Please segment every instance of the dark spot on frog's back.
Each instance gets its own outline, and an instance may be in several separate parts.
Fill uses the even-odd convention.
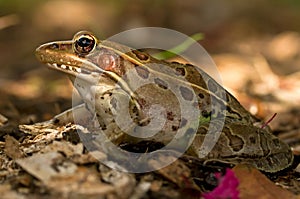
[[[197,131],[192,128],[188,128],[185,133],[185,137],[189,138],[195,133],[197,133],[195,132]]]
[[[181,119],[180,128],[181,128],[185,126],[186,126],[187,122],[187,119],[183,118]]]
[[[142,61],[146,61],[149,60],[149,55],[147,55],[147,54],[137,50],[133,50],[132,53],[135,54],[135,55],[138,59]]]
[[[169,121],[173,121],[175,116],[173,112],[169,111],[167,113],[167,118]]]
[[[205,97],[204,94],[200,93],[198,95],[200,99],[203,99]]]
[[[208,112],[207,110],[203,110],[202,109],[201,114],[204,118],[207,118],[211,117],[211,112]]]
[[[249,140],[251,144],[256,144],[256,140],[258,140],[253,136],[249,136]]]
[[[149,77],[149,73],[150,73],[148,69],[142,66],[137,65],[136,67],[135,65],[135,69],[137,73],[141,78],[146,79]]]
[[[188,63],[184,65],[187,65],[185,66],[191,67],[195,67],[195,66],[189,63]]]
[[[178,75],[185,76],[186,72],[184,67],[176,67],[175,69],[176,71],[177,76]]]
[[[190,101],[192,101],[194,96],[194,92],[190,90],[190,89],[186,87],[180,86],[180,89],[179,87],[182,96],[185,100]]]
[[[159,78],[155,78],[154,80],[155,84],[157,84],[160,88],[167,89],[168,88],[168,84],[166,82]]]
[[[211,92],[216,93],[218,90],[218,86],[217,88],[216,82],[212,81],[214,80],[209,79],[208,82],[208,88]]]
[[[172,126],[172,131],[176,131],[180,128],[178,126]]]

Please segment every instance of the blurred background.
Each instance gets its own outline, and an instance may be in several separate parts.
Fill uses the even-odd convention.
[[[263,117],[269,117],[272,113],[284,110],[300,102],[299,79],[298,71],[300,70],[300,0],[254,0],[250,1],[230,0],[226,1],[216,0],[107,0],[0,0],[0,113],[10,119],[17,118],[22,123],[29,123],[47,119],[71,106],[72,88],[68,80],[64,75],[54,71],[50,71],[36,60],[34,54],[35,48],[41,44],[49,41],[71,39],[78,30],[89,30],[95,32],[98,37],[104,39],[125,30],[140,27],[154,26],[168,28],[190,35],[197,33],[204,33],[205,38],[199,42],[212,56],[218,67],[226,87],[253,113]],[[279,103],[267,104],[263,103],[271,99]]]

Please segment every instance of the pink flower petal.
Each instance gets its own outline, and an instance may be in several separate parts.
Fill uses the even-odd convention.
[[[239,183],[239,182],[234,173],[231,169],[227,168],[226,171],[225,175],[223,176],[222,177],[220,173],[216,173],[215,175],[219,182],[219,184],[215,189],[210,192],[204,193],[201,195],[206,199],[231,199],[239,199],[238,195],[239,195],[238,187]]]

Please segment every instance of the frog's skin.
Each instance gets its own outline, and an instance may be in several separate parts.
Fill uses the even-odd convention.
[[[109,41],[100,41],[90,32],[82,31],[74,35],[73,40],[52,42],[40,46],[36,51],[37,58],[51,68],[63,72],[69,76],[85,104],[56,116],[56,121],[65,122],[72,119],[71,112],[78,112],[83,116],[96,117],[99,123],[98,127],[113,143],[135,143],[145,139],[165,144],[169,143],[178,131],[184,132],[181,136],[175,138],[184,140],[190,132],[195,130],[196,134],[192,143],[187,152],[200,158],[205,162],[216,161],[232,164],[244,163],[249,164],[265,172],[277,172],[289,167],[293,161],[293,156],[289,146],[273,135],[268,127],[262,128],[261,122],[244,109],[236,99],[212,78],[202,70],[190,64],[171,63],[158,60],[143,52]],[[220,136],[208,155],[202,156],[203,151],[202,144],[210,126],[212,126],[212,132]],[[191,104],[193,111],[189,113],[199,112],[199,116],[195,120],[183,117],[190,114],[181,112],[180,103]],[[159,133],[147,137],[147,132],[143,127],[152,126],[156,132],[155,125],[150,126],[154,120],[159,128]],[[121,127],[119,121],[123,120],[127,113],[132,121],[129,125]],[[153,115],[151,108],[158,104],[164,108],[164,112],[157,112]],[[165,119],[164,123],[159,123],[161,119]],[[139,87],[144,82],[148,83]]]

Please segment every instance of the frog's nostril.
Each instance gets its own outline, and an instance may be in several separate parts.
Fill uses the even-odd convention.
[[[56,43],[52,43],[49,47],[51,49],[58,49],[59,47],[60,46]]]

